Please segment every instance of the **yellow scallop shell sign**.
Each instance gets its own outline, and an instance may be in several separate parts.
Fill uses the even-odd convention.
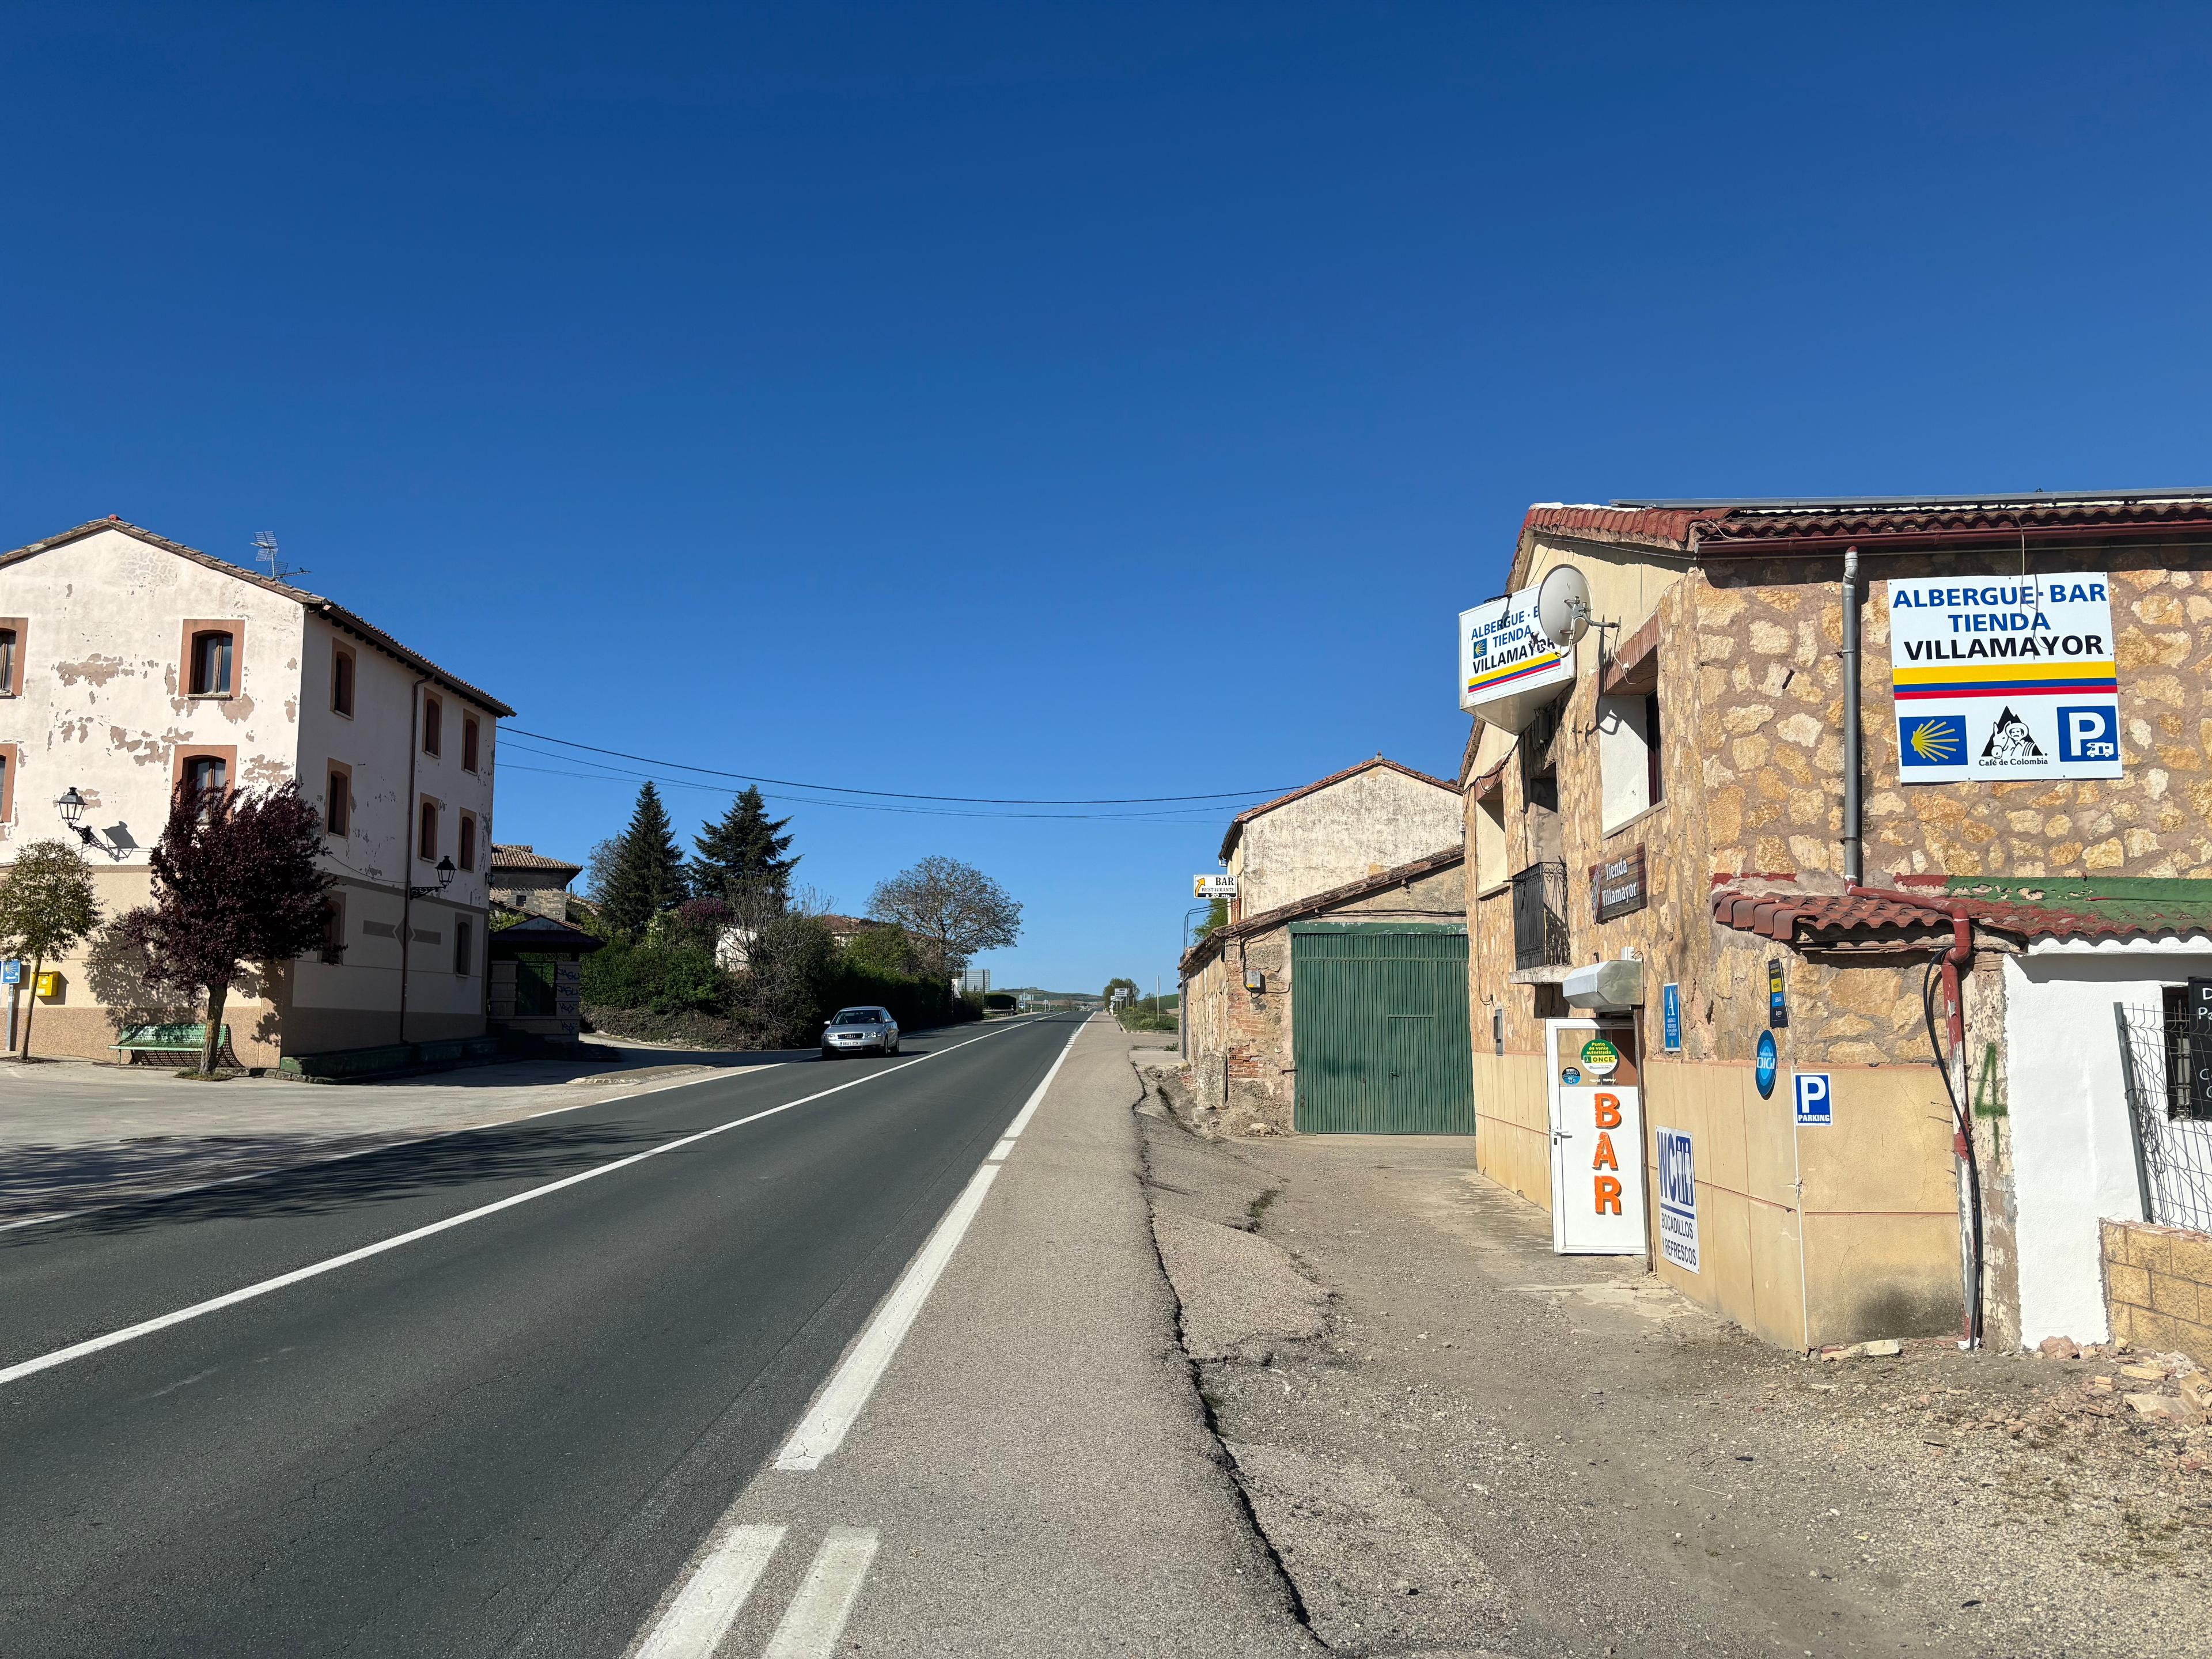
[[[1587,1042],[1580,1051],[1580,1059],[1595,1074],[1601,1078],[1611,1076],[1620,1065],[1620,1054],[1615,1045],[1602,1037],[1595,1037]]]

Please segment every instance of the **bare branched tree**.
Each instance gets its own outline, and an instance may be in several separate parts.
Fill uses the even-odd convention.
[[[941,855],[933,855],[877,886],[871,896],[869,915],[876,920],[896,923],[908,933],[928,974],[941,977],[959,971],[977,951],[1012,945],[1018,938],[1022,907],[997,882],[970,866]]]

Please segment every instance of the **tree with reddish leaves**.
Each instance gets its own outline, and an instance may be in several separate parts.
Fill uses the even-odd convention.
[[[120,918],[115,926],[140,957],[147,984],[204,997],[206,1025],[198,1074],[214,1073],[228,992],[251,963],[273,965],[315,950],[324,938],[330,877],[318,866],[321,824],[317,811],[289,781],[276,788],[198,791],[179,784],[163,834],[151,855],[154,902]]]

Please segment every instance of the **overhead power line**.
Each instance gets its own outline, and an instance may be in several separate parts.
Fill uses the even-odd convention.
[[[768,800],[847,811],[1012,821],[1082,822],[1113,822],[1189,826],[1206,820],[1175,815],[1196,809],[1168,809],[1161,812],[993,811],[897,805],[880,802],[832,799],[811,795],[788,795],[764,790],[763,796]],[[577,771],[563,768],[543,768],[512,761],[501,762],[503,769],[581,780],[624,783],[651,780],[664,787],[694,790],[726,797],[738,793],[736,786],[624,770]],[[513,744],[515,751],[552,758],[570,758],[521,744]]]
[[[504,731],[592,754],[604,755],[642,764],[751,783],[892,799],[914,800],[962,805],[1029,806],[1149,805],[1185,802],[1207,802],[1271,797],[1288,792],[1285,788],[1256,789],[1198,794],[1134,798],[1054,799],[963,797],[869,789],[787,780],[696,766],[591,745],[510,726]]]

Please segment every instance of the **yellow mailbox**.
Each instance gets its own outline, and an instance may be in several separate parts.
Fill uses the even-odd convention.
[[[59,994],[62,975],[57,971],[48,971],[37,974],[35,981],[35,994],[41,998],[52,998]]]

